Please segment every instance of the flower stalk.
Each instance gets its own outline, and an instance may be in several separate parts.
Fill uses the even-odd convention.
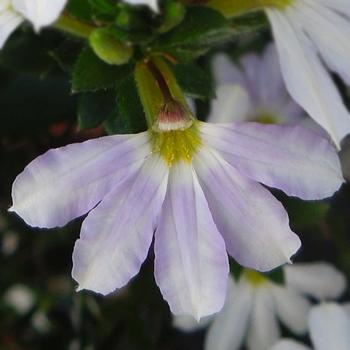
[[[89,39],[91,33],[97,28],[89,23],[83,22],[69,15],[64,13],[59,18],[54,24],[54,27],[61,30],[65,32],[84,39]]]
[[[228,18],[236,16],[247,12],[259,10],[263,8],[270,7],[274,7],[279,9],[283,9],[291,4],[294,0],[238,0],[234,1],[230,0],[210,0],[205,4],[217,10],[223,14]]]

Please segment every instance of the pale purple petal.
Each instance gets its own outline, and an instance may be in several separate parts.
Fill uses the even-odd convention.
[[[12,191],[13,207],[9,210],[15,212],[24,219],[28,225],[49,228],[59,226],[64,226],[67,222],[88,212],[114,187],[124,178],[131,175],[138,170],[145,158],[151,151],[147,133],[142,133],[137,135],[109,136],[87,141],[79,144],[74,144],[51,150],[32,161],[16,179],[13,185]]]
[[[314,307],[310,313],[309,320],[310,335],[314,345],[317,350],[350,350],[350,317],[342,307],[333,303],[328,303]]]
[[[280,336],[279,326],[276,318],[274,301],[270,292],[268,286],[260,286],[255,289],[254,305],[253,306],[250,326],[248,334],[247,342],[249,350],[270,350],[272,345],[276,343]]]
[[[233,285],[233,279],[230,279],[230,287],[228,291],[226,300],[223,309],[216,317],[213,323],[210,327],[206,336],[204,350],[235,350],[239,349],[244,340],[250,320],[252,305],[253,307],[253,287],[245,279],[241,278],[237,285]]]
[[[9,37],[19,25],[23,22],[23,18],[17,14],[17,13],[10,9],[5,9],[7,8],[1,9],[0,7],[0,49],[2,48]]]
[[[333,195],[339,188],[344,181],[338,156],[335,149],[328,140],[299,126],[265,125],[254,123],[208,124],[202,123],[201,131],[204,142],[218,151],[227,162],[237,169],[241,174],[266,185],[280,189],[290,195],[306,199],[321,199]]]
[[[223,85],[231,84],[240,85],[242,88],[247,89],[246,82],[245,78],[241,70],[235,65],[234,65],[232,60],[225,54],[221,54],[214,55],[213,62],[213,68],[214,78],[218,86]]]
[[[193,163],[216,224],[225,241],[227,250],[241,265],[262,271],[267,271],[290,261],[290,257],[299,249],[301,243],[298,237],[291,231],[289,227],[287,214],[282,205],[272,196],[270,192],[257,183],[243,177],[217,154],[209,148],[200,150],[193,159]]]
[[[156,155],[148,158],[138,174],[122,183],[104,198],[100,205],[91,211],[83,223],[80,238],[75,245],[73,256],[73,267],[72,276],[79,284],[79,290],[88,289],[105,295],[125,285],[132,277],[136,275],[147,255],[153,236],[158,216],[165,196],[168,173],[168,168],[163,159]]]
[[[302,334],[306,333],[308,328],[307,324],[307,320],[308,314],[310,310],[311,305],[309,301],[303,296],[294,290],[290,288],[284,286],[272,285],[271,290],[275,303],[276,307],[276,312],[279,318],[285,326],[295,333],[298,334]]]
[[[339,298],[346,288],[346,280],[344,274],[338,270],[333,265],[323,262],[315,262],[313,263],[298,263],[291,266],[285,266],[284,271],[287,285],[300,293],[309,295],[319,300]]]
[[[168,190],[160,218],[160,222],[155,235],[155,274],[156,280],[165,300],[169,303],[171,311],[176,315],[192,315],[196,320],[219,311],[225,302],[226,288],[229,269],[227,255],[224,242],[214,223],[206,201],[191,165],[180,161],[172,166],[169,179]]]
[[[15,10],[21,14],[28,20],[32,23],[37,31],[43,27],[51,24],[57,20],[64,8],[68,0],[12,0],[12,3]]]

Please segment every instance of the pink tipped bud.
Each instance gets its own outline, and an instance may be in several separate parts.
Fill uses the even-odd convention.
[[[157,120],[153,126],[154,131],[163,132],[178,130],[184,130],[190,127],[193,122],[193,118],[189,112],[177,101],[173,100],[166,103],[162,106],[158,114]]]

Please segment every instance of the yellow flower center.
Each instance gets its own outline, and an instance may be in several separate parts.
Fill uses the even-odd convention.
[[[163,132],[158,132],[150,129],[152,144],[153,152],[160,153],[163,158],[170,168],[173,163],[182,160],[186,162],[191,162],[193,156],[200,146],[201,142],[198,129],[197,122],[193,122],[193,124],[189,128],[182,130],[174,130]]]
[[[267,112],[260,112],[262,113],[258,113],[258,115],[253,118],[252,117],[252,121],[254,121],[263,124],[277,124],[278,122],[277,118],[271,113]]]
[[[244,271],[244,275],[243,275],[249,283],[256,287],[266,283],[268,282],[268,279],[263,275],[254,270],[247,269]]]

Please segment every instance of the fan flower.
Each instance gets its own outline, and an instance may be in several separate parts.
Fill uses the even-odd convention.
[[[56,21],[63,10],[68,0],[0,0],[0,50],[8,38],[19,25],[26,20],[30,21],[33,25],[36,31],[39,31],[41,28],[51,24]]]
[[[333,303],[326,303],[315,307],[311,311],[308,319],[308,323],[311,339],[315,350],[327,350],[331,349],[342,350],[346,350],[350,349],[350,335],[349,331],[350,327],[350,311],[344,306]],[[283,339],[273,346],[271,350],[313,350],[291,339]]]
[[[124,286],[139,270],[147,255],[154,237],[156,282],[174,314],[190,314],[197,319],[219,311],[224,303],[229,269],[227,252],[244,266],[265,272],[287,262],[300,246],[300,239],[290,230],[287,214],[282,205],[259,182],[284,190],[287,194],[306,199],[319,199],[331,196],[344,182],[335,148],[325,139],[302,128],[251,123],[239,124],[211,124],[197,121],[185,107],[175,101],[163,105],[151,130],[139,134],[108,136],[48,151],[30,163],[13,183],[13,210],[31,226],[46,228],[65,226],[72,219],[89,213],[82,224],[81,235],[74,247],[72,276],[79,284],[79,290],[86,289],[106,295]]]
[[[291,266],[283,267],[285,279],[285,284],[277,284],[263,275],[250,270],[245,270],[236,284],[232,277],[230,283],[224,308],[214,319],[209,328],[205,341],[205,350],[238,350],[246,339],[248,350],[270,350],[280,337],[280,331],[278,323],[278,319],[293,333],[300,335],[307,333],[307,319],[312,305],[307,297],[312,297],[317,300],[334,299],[340,296],[345,291],[346,283],[345,276],[329,264],[320,262],[318,263],[297,263]],[[194,322],[184,317],[177,317],[175,321],[175,326],[186,331],[193,331],[199,327]]]

